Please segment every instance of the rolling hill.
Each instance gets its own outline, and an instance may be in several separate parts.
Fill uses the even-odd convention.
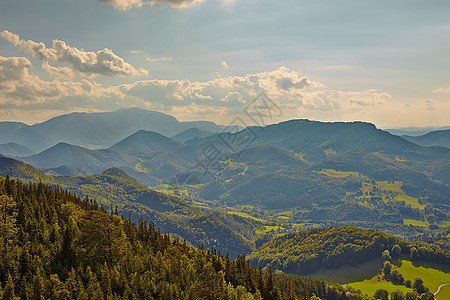
[[[181,144],[165,136],[155,132],[142,130],[140,130],[135,133],[127,137],[111,147],[109,149],[120,152],[135,156],[148,156],[152,152],[172,152],[179,148]]]
[[[255,229],[261,226],[260,222],[244,219],[237,216],[233,217],[209,208],[196,206],[155,191],[143,185],[120,169],[111,168],[100,174],[85,176],[57,176],[47,175],[29,165],[11,158],[0,156],[0,176],[22,179],[36,183],[40,182],[68,190],[84,198],[88,196],[108,208],[118,207],[119,212],[125,216],[130,216],[135,222],[140,218],[149,222],[154,222],[155,226],[164,232],[169,232],[175,236],[186,240],[193,245],[198,245],[202,243],[209,248],[213,247],[224,253],[229,252],[231,258],[241,254],[251,252],[255,247],[252,241]]]
[[[184,143],[197,137],[201,137],[202,138],[210,136],[215,134],[215,132],[205,130],[201,130],[197,128],[191,128],[172,136],[172,139],[178,142],[183,143]]]
[[[24,146],[16,143],[7,143],[5,144],[0,144],[0,153],[7,156],[14,156],[21,157],[30,156],[36,153],[27,147]]]
[[[24,161],[41,169],[56,168],[64,165],[76,168],[84,168],[92,173],[101,172],[111,167],[115,167],[125,165],[133,165],[137,163],[137,159],[133,157],[107,149],[97,150],[90,150],[82,147],[76,146],[61,142],[54,146],[37,154],[27,157],[20,158]]]
[[[448,148],[450,148],[450,129],[446,129],[448,130],[443,130],[433,131],[421,136],[413,136],[403,135],[402,137],[408,140],[417,144],[425,147],[436,146],[440,146]]]

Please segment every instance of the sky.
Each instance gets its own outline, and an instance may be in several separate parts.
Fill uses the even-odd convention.
[[[368,121],[381,128],[417,126],[450,126],[450,1],[416,0],[377,1],[221,0],[0,0],[0,121],[17,121],[33,124],[58,115],[74,112],[100,112],[135,107],[171,114],[181,121],[206,120],[228,126],[238,121],[243,125],[260,125],[292,119],[309,119],[323,121]]]

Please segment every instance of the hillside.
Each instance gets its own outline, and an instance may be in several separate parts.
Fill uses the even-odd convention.
[[[36,169],[30,165],[24,163],[20,161],[4,156],[0,154],[0,176],[6,177],[8,175],[14,178],[19,178],[23,180],[38,180],[41,178],[45,178],[45,174],[41,171]]]
[[[120,169],[114,168],[109,169],[100,174],[85,176],[52,176],[46,175],[31,166],[10,158],[0,157],[0,175],[5,177],[9,174],[13,178],[28,180],[36,183],[41,182],[54,186],[58,186],[84,197],[88,196],[108,208],[117,207],[120,213],[125,216],[129,216],[136,222],[140,217],[148,222],[154,222],[155,226],[163,232],[167,232],[183,238],[193,245],[198,245],[202,242],[207,248],[214,247],[224,253],[229,252],[230,256],[234,258],[241,254],[251,252],[254,248],[254,230],[262,225],[258,222],[254,222],[241,218],[231,218],[227,215],[205,207],[199,207],[155,191],[143,185]]]
[[[133,157],[107,149],[97,150],[91,150],[62,142],[40,153],[27,157],[20,158],[24,161],[38,168],[44,169],[51,168],[56,168],[64,165],[76,168],[84,168],[93,173],[101,172],[111,167],[116,167],[126,165],[134,165],[137,163],[137,159]]]
[[[181,146],[181,144],[167,137],[155,132],[140,130],[135,133],[129,136],[111,147],[109,148],[112,150],[124,153],[135,156],[146,156],[153,152],[171,152],[175,150]]]
[[[187,142],[197,137],[201,137],[202,138],[210,136],[214,134],[215,134],[215,132],[203,130],[201,130],[197,128],[191,128],[172,136],[172,139],[178,142],[183,143]]]
[[[35,154],[32,150],[22,145],[15,143],[8,143],[4,144],[0,144],[0,153],[6,156],[30,156],[34,154]]]
[[[246,130],[236,135],[257,135],[253,144],[266,147],[275,145],[279,148],[293,151],[296,153],[304,153],[306,161],[316,162],[322,159],[326,158],[327,154],[346,152],[352,150],[360,150],[371,153],[376,152],[392,155],[402,155],[409,159],[425,159],[434,157],[440,153],[438,150],[429,149],[421,147],[402,138],[376,128],[373,124],[360,122],[353,122],[345,123],[341,122],[329,123],[305,120],[293,120],[270,125],[263,128],[254,127]],[[442,150],[447,159],[450,155],[450,151]]]
[[[426,147],[433,146],[440,146],[448,148],[450,148],[450,129],[445,129],[447,130],[441,130],[433,131],[423,135],[417,136],[410,136],[406,135],[402,136],[404,138],[419,145]]]
[[[314,294],[324,299],[333,299],[339,294],[343,295],[340,299],[363,299],[363,297],[342,287],[328,284],[323,281],[275,275],[270,271],[262,271],[246,263],[245,257],[239,257],[235,262],[217,253],[215,249],[207,250],[201,246],[198,250],[178,241],[171,241],[169,235],[156,231],[152,223],[140,221],[136,224],[113,213],[109,214],[94,201],[81,198],[70,193],[40,184],[28,185],[0,178],[0,206],[7,217],[7,224],[0,223],[3,233],[0,237],[1,268],[0,281],[0,295],[1,299],[31,298],[60,299],[243,299],[291,299],[297,295],[307,299],[309,294]]]
[[[450,263],[450,252],[444,250],[428,247],[419,247],[413,244],[403,241],[379,231],[370,231],[359,229],[355,227],[333,227],[321,229],[312,229],[283,235],[271,240],[260,247],[248,257],[253,263],[264,266],[270,263],[273,268],[282,270],[287,273],[303,275],[311,273],[320,269],[331,269],[346,265],[355,266],[379,257],[386,250],[393,253],[398,252],[397,257],[401,253],[412,257],[416,260],[422,259],[433,262],[437,262],[445,265]],[[394,245],[398,250],[394,251]]]

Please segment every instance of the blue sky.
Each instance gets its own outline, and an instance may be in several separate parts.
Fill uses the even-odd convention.
[[[1,0],[0,8],[0,121],[15,120],[31,124],[58,115],[75,111],[108,111],[126,107],[140,107],[172,114],[180,120],[209,120],[226,125],[238,116],[245,117],[245,110],[260,92],[264,92],[282,112],[265,121],[274,122],[296,118],[306,118],[324,121],[368,121],[382,127],[449,125],[450,103],[450,3],[446,1],[359,1],[173,0],[39,0]]]

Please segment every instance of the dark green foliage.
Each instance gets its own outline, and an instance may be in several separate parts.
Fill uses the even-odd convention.
[[[423,284],[423,280],[420,278],[415,278],[413,284],[412,283],[412,288],[419,294],[421,294],[427,292],[427,291]]]
[[[388,297],[389,294],[388,291],[387,291],[383,289],[379,289],[375,291],[374,298],[377,299],[386,300],[390,299]]]
[[[402,291],[398,290],[394,290],[396,291],[391,292],[391,300],[404,300],[405,298],[405,297]]]
[[[234,261],[230,260],[228,254],[224,257],[218,254],[215,249],[205,250],[203,246],[197,249],[185,245],[154,229],[154,224],[139,220],[136,224],[113,213],[109,214],[93,200],[81,198],[61,189],[54,189],[41,183],[27,185],[0,177],[0,195],[11,198],[16,204],[14,209],[17,214],[15,225],[17,233],[8,244],[0,243],[0,293],[3,299],[27,299],[219,299],[262,299],[301,299],[313,293],[323,299],[353,299],[363,299],[361,295],[352,293],[339,286],[328,285],[325,281],[271,274],[271,269],[264,271],[250,265],[244,256],[240,256]]]
[[[355,265],[379,257],[386,249],[391,249],[396,245],[401,248],[401,253],[415,253],[418,258],[430,261],[434,261],[446,264],[450,263],[450,253],[443,250],[423,246],[418,249],[411,244],[379,231],[364,230],[353,227],[333,227],[321,229],[313,229],[287,234],[273,239],[261,246],[249,256],[251,262],[264,266],[269,263],[275,268],[291,274],[307,274],[322,268],[333,268],[345,265]],[[402,283],[402,279],[397,275],[396,280]]]

